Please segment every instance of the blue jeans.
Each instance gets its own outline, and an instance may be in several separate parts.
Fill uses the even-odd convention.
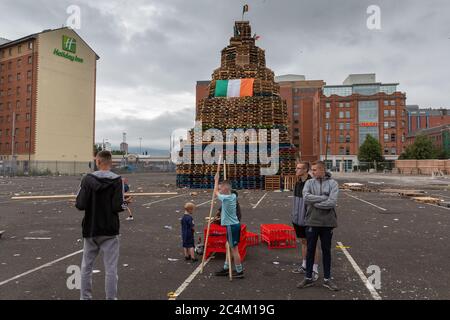
[[[319,238],[321,242],[323,265],[324,275],[324,279],[330,279],[331,275],[331,246],[333,231],[333,227],[315,227],[307,226],[306,229],[307,249],[306,262],[306,278],[311,279],[312,277],[313,267],[316,248],[317,242]]]

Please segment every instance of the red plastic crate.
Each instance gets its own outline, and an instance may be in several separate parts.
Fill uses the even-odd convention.
[[[280,224],[262,224],[260,227],[261,241],[267,243],[269,249],[292,248],[296,248],[297,244],[296,243],[296,239],[295,232],[294,228],[288,225]]]
[[[255,233],[249,232],[247,232],[246,235],[246,242],[247,246],[255,246],[259,244],[259,235]]]
[[[226,227],[221,226],[216,224],[211,224],[207,247],[205,253],[205,258],[207,258],[214,252],[226,253],[226,246],[225,248],[226,240]],[[247,245],[246,240],[246,225],[242,224],[241,223],[240,241],[238,245],[240,255],[242,262],[245,258]],[[204,239],[206,239],[207,226],[204,229]]]

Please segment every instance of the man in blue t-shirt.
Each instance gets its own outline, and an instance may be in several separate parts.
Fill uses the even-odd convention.
[[[231,251],[231,255],[234,260],[236,270],[233,274],[234,278],[244,278],[243,268],[238,248],[238,245],[240,241],[240,231],[241,227],[237,215],[237,198],[235,193],[231,193],[231,186],[230,182],[226,180],[219,184],[219,177],[217,174],[215,178],[216,182],[216,187],[214,192],[218,199],[222,202],[221,217],[221,225],[226,227],[227,233],[227,238]],[[228,261],[225,261],[223,269],[220,271],[215,273],[216,276],[227,276],[229,272],[229,268]]]

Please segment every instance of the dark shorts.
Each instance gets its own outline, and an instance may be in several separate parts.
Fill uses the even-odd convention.
[[[187,236],[183,237],[183,248],[193,248],[195,247],[195,243],[194,238],[193,236]]]
[[[238,245],[240,241],[240,231],[241,227],[240,224],[233,224],[235,225],[230,225],[226,226],[227,232],[227,240],[229,244],[232,248]]]
[[[304,226],[300,226],[294,223],[293,222],[293,227],[294,227],[297,238],[306,239],[306,227]]]

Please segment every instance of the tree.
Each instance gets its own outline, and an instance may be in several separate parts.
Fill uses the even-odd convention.
[[[116,150],[112,150],[111,153],[113,155],[125,155],[125,152],[124,151]]]
[[[382,151],[381,146],[377,139],[376,139],[370,135],[367,135],[365,140],[363,144],[360,146],[358,156],[359,161],[364,162],[374,162],[372,161],[382,162],[383,160]]]
[[[431,139],[424,135],[418,135],[415,139],[414,143],[406,148],[405,152],[401,155],[399,159],[418,159],[416,160],[425,159],[434,159],[438,157],[445,157],[445,154],[440,154],[439,150],[435,148]]]

